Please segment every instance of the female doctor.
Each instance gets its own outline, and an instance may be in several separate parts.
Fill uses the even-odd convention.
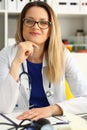
[[[47,3],[38,1],[36,2],[32,2],[27,4],[23,9],[19,17],[16,35],[16,40],[17,44],[7,47],[1,50],[0,55],[0,113],[8,113],[14,110],[24,110],[24,112],[16,118],[21,119],[28,118],[34,120],[51,116],[58,115],[62,115],[64,111],[76,114],[79,113],[83,113],[87,112],[87,82],[83,78],[70,53],[64,46],[61,40],[60,30],[57,19],[51,7]],[[65,79],[68,81],[71,90],[75,98],[66,101],[65,85],[64,83]]]

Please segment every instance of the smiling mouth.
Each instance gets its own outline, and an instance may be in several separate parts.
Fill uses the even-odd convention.
[[[30,32],[31,35],[37,35],[35,36],[41,35],[39,33],[35,32]]]

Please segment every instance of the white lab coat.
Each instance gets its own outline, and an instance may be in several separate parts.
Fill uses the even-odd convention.
[[[51,88],[50,88],[53,94],[47,98],[50,104],[55,104],[55,103],[61,106],[64,111],[70,112],[75,114],[79,113],[83,113],[87,112],[87,83],[83,78],[81,75],[81,74],[72,57],[72,56],[68,50],[66,49],[64,53],[65,70],[64,75],[60,83],[59,84],[55,84],[51,83]],[[11,65],[12,61],[14,58],[16,54],[17,49],[17,45],[12,45],[14,46],[8,46],[8,47],[3,49],[0,53],[0,112],[7,113],[11,112],[16,109],[21,110],[27,110],[29,107],[29,100],[30,90],[28,82],[28,76],[27,79],[21,86],[19,81],[18,84],[9,73],[9,68]],[[42,77],[43,75],[43,84],[45,92],[49,91],[49,82],[46,78],[45,72],[46,62],[45,57],[43,60]],[[66,96],[65,89],[64,81],[66,78],[69,83],[70,87],[70,88],[73,94],[76,98],[70,100],[66,100]],[[23,64],[26,72],[27,72],[27,69],[26,60]],[[23,71],[21,67],[20,69],[20,73]],[[59,73],[58,71],[57,73]]]

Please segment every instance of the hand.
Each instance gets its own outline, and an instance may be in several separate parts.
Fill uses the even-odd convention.
[[[34,43],[30,41],[24,41],[26,42],[21,42],[18,44],[18,48],[15,59],[13,60],[19,61],[17,62],[21,63],[28,58],[28,56],[33,54],[34,50],[34,48],[39,48],[37,47],[39,46]]]
[[[18,44],[18,49],[15,57],[11,65],[9,72],[15,80],[16,81],[18,82],[19,80],[19,72],[21,63],[23,63],[23,61],[27,59],[30,54],[31,56],[34,52],[34,48],[38,48],[38,46],[34,43],[30,41],[25,41],[27,42],[22,42]]]
[[[50,116],[56,115],[60,115],[61,111],[60,112],[60,107],[57,106],[59,105],[51,105],[51,106],[39,108],[34,108],[26,111],[17,117],[17,119],[22,120],[24,119],[37,120],[41,118],[46,118]]]
[[[35,120],[39,120],[37,119],[48,117],[52,114],[51,111],[50,107],[45,107],[41,108],[34,108],[27,111],[26,111],[17,117],[17,119],[22,120],[27,118],[28,119]]]

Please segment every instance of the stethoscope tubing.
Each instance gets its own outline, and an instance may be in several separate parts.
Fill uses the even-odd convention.
[[[21,76],[24,74],[28,76],[29,87],[31,90],[32,85],[31,87],[31,77],[28,72],[25,71],[23,63],[22,64],[22,70],[24,70],[20,73],[19,77],[20,83],[21,81]],[[49,89],[46,93],[47,97],[53,96],[54,94],[51,87],[51,83],[49,81],[49,86],[48,87]]]

